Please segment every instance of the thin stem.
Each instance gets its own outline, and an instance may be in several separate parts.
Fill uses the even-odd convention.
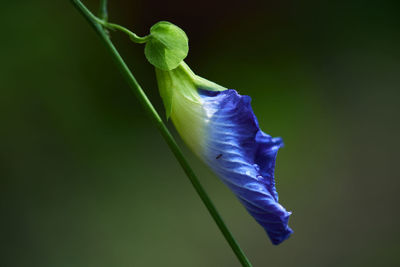
[[[106,27],[107,28],[115,30],[119,30],[127,34],[132,41],[136,43],[145,43],[149,40],[150,36],[151,35],[149,35],[142,37],[139,36],[129,30],[124,27],[117,24],[111,23],[105,22],[107,21],[100,20],[97,18],[96,17],[96,22]]]
[[[101,20],[106,21],[108,20],[107,2],[107,1],[108,0],[100,0],[99,16]]]
[[[152,121],[158,129],[181,166],[204,204],[217,225],[227,241],[240,262],[243,266],[248,267],[252,266],[247,258],[223,221],[217,210],[193,171],[179,147],[159,115],[129,69],[106,33],[94,15],[78,0],[71,0],[74,5],[82,14],[96,31],[110,53],[116,64],[142,106],[149,116]]]

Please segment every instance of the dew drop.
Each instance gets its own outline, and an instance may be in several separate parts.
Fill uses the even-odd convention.
[[[253,164],[253,166],[257,172],[261,169],[260,168],[258,164]]]

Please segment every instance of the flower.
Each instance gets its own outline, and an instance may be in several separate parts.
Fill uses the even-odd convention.
[[[247,210],[261,226],[265,229],[273,244],[277,245],[289,237],[292,231],[288,225],[288,220],[291,213],[278,203],[278,195],[275,187],[274,174],[275,162],[278,149],[283,146],[282,138],[274,138],[261,131],[257,120],[250,105],[251,97],[238,94],[235,90],[225,88],[194,74],[186,64],[182,61],[177,68],[170,70],[155,69],[160,93],[166,109],[167,117],[171,119],[181,137],[193,152],[213,170],[226,185],[230,188]]]

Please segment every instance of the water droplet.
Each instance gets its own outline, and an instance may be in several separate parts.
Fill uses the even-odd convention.
[[[257,172],[261,169],[260,168],[258,164],[253,164],[254,167]]]
[[[263,176],[259,175],[257,175],[256,178],[258,181],[261,181],[265,178]]]

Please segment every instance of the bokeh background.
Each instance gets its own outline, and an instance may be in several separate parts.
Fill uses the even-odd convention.
[[[272,135],[283,137],[286,147],[279,152],[276,171],[277,186],[281,203],[293,213],[289,223],[296,233],[280,246],[273,246],[263,231],[238,202],[230,191],[184,147],[186,154],[229,227],[255,266],[400,266],[399,167],[400,26],[399,5],[394,1],[197,1],[132,1],[114,0],[109,3],[110,20],[128,27],[140,35],[147,34],[149,27],[159,20],[168,20],[182,27],[190,38],[190,52],[186,61],[197,74],[253,97],[252,104],[263,130]],[[56,267],[157,266],[239,266],[238,262],[155,127],[151,124],[95,33],[68,1],[1,1],[0,74],[0,265],[5,267],[24,266]],[[152,67],[144,58],[142,45],[132,43],[121,33],[112,33],[113,40],[159,112],[164,114]],[[97,10],[98,0],[83,1],[93,10]]]

